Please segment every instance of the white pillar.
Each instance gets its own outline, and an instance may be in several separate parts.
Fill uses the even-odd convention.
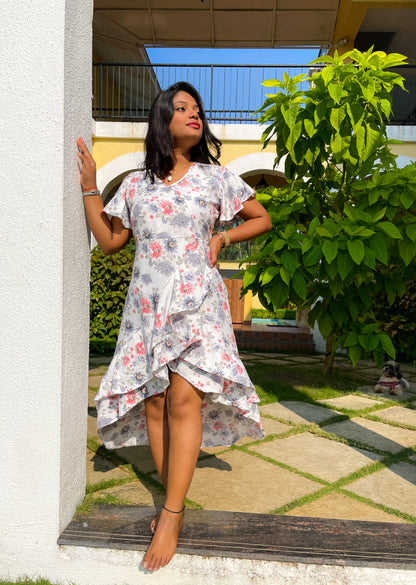
[[[2,57],[0,88],[1,117],[0,166],[0,402],[0,519],[0,576],[48,574],[47,568],[57,562],[58,549],[56,540],[84,496],[88,357],[89,244],[79,184],[75,142],[79,134],[89,140],[91,133],[91,42],[92,0],[2,0],[0,7],[0,53]]]

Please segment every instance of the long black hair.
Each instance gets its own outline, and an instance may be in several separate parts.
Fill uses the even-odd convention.
[[[186,82],[177,82],[161,93],[154,101],[149,114],[147,135],[145,140],[146,152],[144,166],[146,176],[153,182],[157,176],[161,181],[168,176],[169,172],[174,166],[175,162],[174,155],[174,140],[168,128],[174,113],[173,100],[178,92],[183,91],[191,95],[195,100],[199,109],[199,117],[203,126],[201,141],[191,149],[191,160],[197,162],[218,164],[221,150],[221,142],[210,131],[200,95],[192,85]]]

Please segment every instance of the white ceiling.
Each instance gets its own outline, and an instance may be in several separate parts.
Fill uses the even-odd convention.
[[[255,0],[173,0],[95,0],[94,19],[94,35],[98,43],[106,42],[121,46],[130,46],[132,51],[144,45],[160,45],[206,47],[241,47],[314,46],[329,45],[333,36],[339,0]]]
[[[365,15],[359,31],[393,33],[387,52],[401,52],[408,56],[411,63],[416,63],[415,29],[416,25],[416,1],[410,0],[405,2],[348,0],[95,0],[93,25],[94,35],[94,58],[99,61],[120,62],[142,62],[148,60],[144,45],[195,47],[229,47],[240,48],[255,47],[268,48],[286,46],[329,46],[333,43],[338,11],[341,5],[340,14],[346,14],[345,10],[348,6],[361,9]],[[354,29],[354,17],[350,27],[348,19],[339,21],[349,37],[354,38],[358,29]],[[371,33],[366,39],[372,42]]]

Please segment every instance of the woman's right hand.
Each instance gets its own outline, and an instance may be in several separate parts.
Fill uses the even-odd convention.
[[[78,152],[77,154],[81,162],[81,166],[80,179],[82,190],[85,191],[97,189],[96,178],[96,164],[83,139],[79,138],[77,141]]]

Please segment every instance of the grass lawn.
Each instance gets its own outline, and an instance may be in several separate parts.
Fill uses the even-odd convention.
[[[358,372],[341,371],[336,370],[331,374],[323,374],[320,364],[301,365],[299,364],[279,366],[262,362],[245,366],[253,382],[262,404],[266,404],[288,400],[312,403],[321,400],[338,397],[344,394],[355,392],[359,386],[368,383],[368,379],[360,376]]]

